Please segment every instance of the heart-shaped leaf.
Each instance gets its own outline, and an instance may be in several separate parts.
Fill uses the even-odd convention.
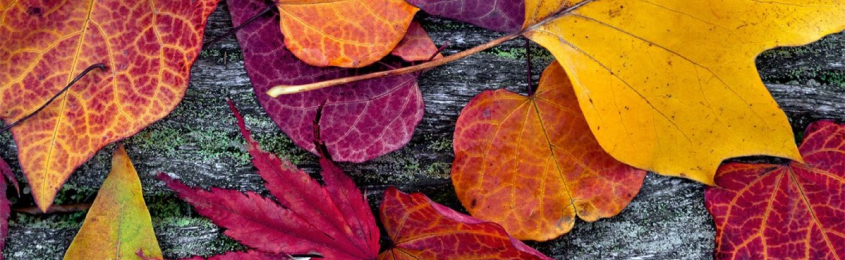
[[[313,67],[299,60],[285,47],[282,34],[275,27],[275,19],[271,17],[261,17],[237,32],[238,40],[244,52],[245,66],[261,105],[274,121],[297,145],[317,154],[313,141],[313,120],[319,107],[323,107],[320,124],[322,139],[326,144],[333,159],[339,161],[363,162],[400,148],[409,141],[424,112],[422,96],[416,83],[417,75],[413,74],[387,77],[353,83],[332,88],[271,98],[265,92],[276,85],[283,84],[287,85],[307,83],[362,73],[367,69],[360,70]],[[235,24],[243,23],[263,8],[264,0],[228,0],[228,6]]]
[[[486,91],[473,98],[462,111],[457,123],[454,138],[455,159],[452,170],[452,178],[459,199],[474,217],[498,223],[518,239],[549,240],[568,232],[574,225],[576,215],[587,221],[594,221],[620,213],[639,191],[646,173],[616,161],[601,148],[593,136],[580,110],[570,82],[562,67],[555,61],[542,74],[537,92],[527,97],[506,90]]]
[[[716,178],[716,187],[709,187],[705,194],[705,203],[716,223],[716,259],[845,259],[845,182],[845,125],[827,121],[819,121],[808,126],[800,151],[807,163],[793,162],[785,164],[764,164],[728,163],[719,168]]]

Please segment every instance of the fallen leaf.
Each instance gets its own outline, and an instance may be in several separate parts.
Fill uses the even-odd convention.
[[[768,164],[728,163],[720,167],[715,179],[717,187],[708,187],[705,194],[705,203],[716,223],[716,244],[715,255],[717,259],[841,259],[845,258],[845,188],[845,124],[837,124],[831,121],[819,121],[808,126],[800,151],[807,163]]]
[[[152,226],[151,217],[144,201],[139,177],[123,146],[119,145],[115,151],[112,160],[112,169],[99,191],[96,198],[87,214],[82,226],[64,256],[64,260],[81,259],[115,259],[130,258],[140,251],[147,257],[155,259],[162,259],[162,255]]]
[[[712,185],[715,171],[725,158],[753,155],[768,155],[801,161],[787,118],[762,83],[755,66],[755,57],[762,51],[776,47],[806,44],[828,34],[845,30],[845,1],[837,0],[738,1],[732,0],[683,1],[667,0],[609,0],[553,1],[527,0],[526,5],[526,36],[549,50],[569,73],[582,110],[592,130],[602,147],[615,158],[627,164],[666,175],[684,177]]]
[[[281,34],[286,35],[285,44],[291,52],[304,62],[313,66],[334,66],[350,68],[364,67],[378,61],[391,52],[402,39],[415,14],[419,9],[402,0],[321,0],[317,1],[287,0],[273,0],[280,13]]]
[[[4,159],[0,158],[0,180],[4,177],[10,182],[13,184],[17,193],[20,194],[20,190],[19,185],[11,169],[11,168]]]
[[[19,191],[17,182],[8,164],[0,157],[0,260],[4,259],[3,253],[2,253],[7,235],[8,231],[8,220],[10,213],[10,204],[6,195],[7,187],[7,180],[14,184],[15,188]]]
[[[449,208],[436,203],[419,193],[408,195],[391,186],[385,191],[384,198],[380,209],[381,219],[394,246],[379,255],[379,259],[390,259],[394,260],[405,259],[546,259],[552,259],[509,236],[502,227],[497,224],[480,220],[457,212]]]
[[[227,229],[224,233],[245,245],[263,253],[300,255],[317,253],[326,259],[374,259],[379,252],[379,233],[373,216],[366,201],[350,179],[327,159],[321,158],[323,180],[327,186],[322,186],[307,174],[288,161],[281,160],[274,154],[260,150],[257,143],[246,129],[242,118],[230,102],[242,133],[247,141],[248,150],[260,176],[266,181],[265,186],[279,203],[252,192],[243,193],[235,190],[212,188],[208,191],[190,187],[164,174],[158,176],[184,200],[195,207],[196,211],[209,218],[216,224]]]
[[[423,61],[427,61],[433,58],[442,58],[442,55],[438,53],[438,49],[422,26],[416,22],[412,22],[406,34],[400,43],[392,50],[391,55],[399,57],[408,62]]]
[[[246,252],[235,252],[208,258],[212,260],[245,259],[305,259],[316,255],[326,259],[408,259],[463,259],[467,257],[497,259],[550,259],[508,235],[498,224],[483,221],[464,215],[432,202],[420,194],[406,195],[391,187],[387,191],[380,211],[388,232],[396,246],[379,256],[379,231],[367,202],[352,180],[326,156],[320,157],[324,187],[288,161],[283,161],[271,153],[260,150],[231,101],[230,107],[235,115],[242,134],[245,138],[252,161],[262,178],[266,181],[265,186],[279,203],[254,193],[212,188],[208,191],[191,187],[162,173],[159,177],[184,200],[195,207],[198,212],[226,230],[225,234],[254,249]],[[322,145],[320,138],[314,141]]]
[[[518,31],[521,27],[523,23],[525,15],[525,0],[498,0],[494,1],[486,0],[408,0],[408,2],[418,7],[428,14],[470,23],[484,28],[497,31],[508,32]]]
[[[615,215],[622,211],[639,191],[646,173],[616,161],[601,148],[593,136],[580,110],[570,82],[561,66],[555,62],[550,65],[541,76],[539,86],[534,95],[527,97],[506,90],[484,91],[470,101],[461,113],[456,125],[453,143],[455,154],[452,170],[452,179],[458,197],[466,209],[475,217],[500,224],[517,239],[543,241],[555,238],[572,230],[576,215],[589,222]]]
[[[149,124],[167,115],[182,98],[188,85],[190,68],[198,54],[208,14],[215,8],[218,0],[177,0],[160,2],[103,0],[97,1],[65,1],[56,3],[33,0],[22,0],[0,3],[0,63],[0,118],[6,122],[13,122],[33,112],[66,85],[83,70],[93,64],[104,63],[108,68],[107,72],[95,71],[84,77],[45,109],[12,129],[24,175],[30,183],[37,205],[44,211],[50,206],[56,193],[74,169],[92,157],[94,153],[109,143],[131,136]]]
[[[244,52],[245,66],[261,105],[274,121],[297,145],[317,154],[313,141],[313,119],[319,106],[324,105],[321,122],[322,138],[328,146],[331,157],[337,161],[360,162],[369,160],[400,148],[409,141],[424,112],[424,104],[416,80],[418,75],[412,74],[387,77],[354,83],[326,89],[271,98],[265,92],[278,84],[300,84],[337,78],[364,72],[368,69],[353,70],[313,67],[299,60],[285,48],[282,35],[275,27],[275,17],[261,17],[237,32],[237,38]],[[228,5],[234,24],[241,24],[264,8],[264,0],[228,0]]]
[[[0,260],[3,260],[4,258],[2,251],[5,246],[5,242],[8,232],[8,220],[10,213],[10,204],[6,194],[7,185],[4,177],[0,177]]]

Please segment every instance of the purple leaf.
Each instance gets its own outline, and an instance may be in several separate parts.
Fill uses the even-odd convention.
[[[514,32],[521,29],[525,18],[525,5],[524,0],[499,0],[495,1],[487,0],[408,0],[409,3],[418,7],[427,13],[432,15],[456,20],[473,24],[487,29],[505,32]]]
[[[10,206],[8,198],[6,196],[7,184],[6,180],[14,184],[15,188],[19,191],[17,182],[8,164],[0,157],[0,260],[4,259],[2,252],[5,245],[5,240],[7,235],[8,229],[8,219],[10,212]]]
[[[400,148],[409,141],[424,112],[422,97],[416,82],[418,74],[394,76],[358,82],[309,92],[271,98],[264,93],[275,85],[289,85],[309,83],[364,73],[384,68],[344,69],[329,67],[313,67],[297,59],[285,47],[276,17],[263,16],[237,32],[237,38],[243,50],[246,68],[260,103],[276,123],[297,145],[315,153],[312,121],[319,106],[325,102],[320,123],[322,139],[329,148],[330,155],[337,161],[360,162],[366,161]],[[234,25],[239,25],[266,8],[267,2],[259,0],[227,0]]]

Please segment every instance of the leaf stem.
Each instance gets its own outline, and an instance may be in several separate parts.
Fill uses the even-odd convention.
[[[433,60],[447,48],[450,44],[450,42],[446,41],[448,42],[445,42],[426,60],[426,62],[429,62]]]
[[[11,211],[15,212],[28,214],[33,215],[47,214],[56,213],[66,213],[79,212],[87,210],[91,207],[91,203],[76,203],[78,204],[58,205],[52,205],[48,208],[46,212],[42,212],[38,207],[29,207],[15,208],[11,208]]]
[[[41,106],[33,112],[18,120],[10,124],[3,128],[0,132],[4,132],[9,130],[13,127],[36,115],[69,89],[72,86],[83,77],[91,71],[95,69],[99,69],[104,71],[108,68],[102,63],[98,63],[88,67],[77,76],[70,82],[60,91],[52,97]]]
[[[511,33],[483,44],[446,57],[444,58],[407,67],[361,75],[299,85],[277,85],[267,91],[268,95],[275,98],[281,95],[292,94],[315,90],[358,81],[376,78],[406,74],[420,71],[436,67],[454,61],[458,60],[498,45],[509,40],[519,37],[528,32],[532,31],[545,24],[572,12],[585,5],[595,1],[596,0],[586,0],[570,6],[563,5],[559,10],[534,24],[528,26],[519,31]]]
[[[337,79],[300,85],[279,85],[270,89],[267,94],[274,98],[282,95],[299,93],[358,81],[376,78],[406,74],[433,68],[447,63],[461,59],[473,54],[480,52],[498,45],[509,40],[519,37],[524,32],[518,31],[498,38],[486,43],[443,58],[427,62],[412,66],[396,69]]]
[[[313,123],[313,133],[315,148],[318,152],[320,156],[325,158],[329,160],[329,161],[333,161],[324,142],[321,137],[321,130],[320,123],[322,115],[323,108],[324,108],[328,100],[326,98],[320,105],[317,109]]]

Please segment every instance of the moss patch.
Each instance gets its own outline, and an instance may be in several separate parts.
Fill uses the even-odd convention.
[[[528,53],[524,47],[511,47],[497,46],[483,52],[484,53],[488,53],[498,57],[515,60],[525,60],[527,57],[526,53]],[[554,56],[544,48],[534,44],[530,45],[530,52],[532,63],[536,62],[545,63],[551,62],[554,58]]]
[[[230,62],[235,62],[240,61],[244,59],[243,54],[240,49],[232,50],[208,49],[202,49],[199,57],[203,59],[212,61],[217,64],[226,64]]]

